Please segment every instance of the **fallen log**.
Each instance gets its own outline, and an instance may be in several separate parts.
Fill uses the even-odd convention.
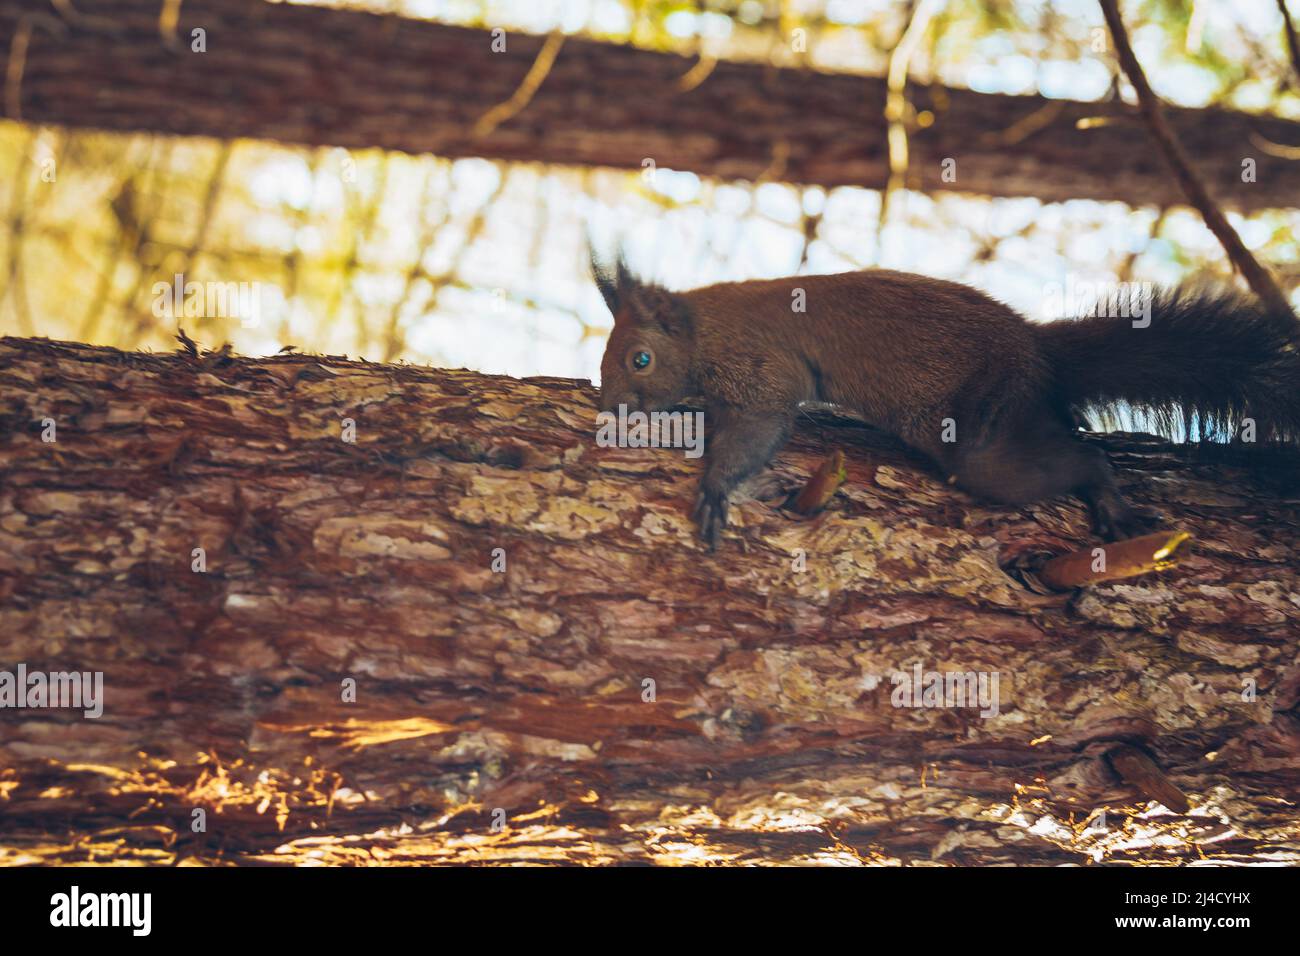
[[[583,383],[293,355],[254,360],[194,349],[158,356],[45,340],[0,340],[0,673],[102,673],[101,717],[70,707],[0,706],[0,862],[407,863],[551,861],[597,863],[790,862],[1012,864],[1300,861],[1300,681],[1296,645],[1300,592],[1296,503],[1221,461],[1188,462],[1173,447],[1141,435],[1106,439],[1129,497],[1161,508],[1195,537],[1195,551],[1174,568],[1060,593],[1028,588],[1019,568],[1094,545],[1081,504],[1067,499],[1011,511],[978,504],[871,429],[815,418],[736,507],[718,553],[703,551],[687,518],[699,464],[672,450],[598,447],[593,389]],[[810,518],[784,507],[834,450],[842,452],[849,480]]]

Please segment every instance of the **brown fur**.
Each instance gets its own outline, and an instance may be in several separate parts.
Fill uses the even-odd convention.
[[[721,284],[675,293],[635,280],[620,261],[613,274],[596,267],[597,281],[616,320],[602,363],[602,407],[663,410],[694,395],[705,398],[709,449],[696,512],[704,538],[714,545],[725,522],[727,497],[736,485],[760,469],[787,439],[799,404],[819,401],[846,407],[928,455],[969,491],[995,501],[1017,505],[1074,491],[1087,500],[1100,533],[1109,538],[1140,532],[1159,515],[1131,507],[1118,495],[1105,455],[1074,437],[1076,414],[1125,400],[1165,421],[1192,414],[1200,424],[1232,429],[1247,411],[1263,417],[1264,434],[1292,439],[1300,429],[1300,336],[1293,316],[1271,316],[1234,293],[1166,293],[1155,301],[1151,327],[1135,328],[1129,318],[1100,318],[1036,325],[983,293],[958,283],[885,270]],[[629,357],[643,350],[653,353],[653,367],[638,372]],[[792,311],[796,289],[806,297],[806,312]],[[955,441],[943,440],[947,422],[955,426]]]

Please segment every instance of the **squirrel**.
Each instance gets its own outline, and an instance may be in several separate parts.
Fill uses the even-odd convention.
[[[713,550],[727,521],[728,497],[738,485],[759,471],[788,440],[800,406],[827,405],[848,409],[927,456],[960,488],[992,503],[1015,506],[1073,493],[1084,500],[1097,533],[1107,542],[1148,532],[1163,519],[1159,511],[1129,504],[1118,489],[1106,453],[1076,435],[1089,414],[1106,414],[1123,404],[1148,415],[1168,438],[1179,429],[1222,440],[1252,421],[1256,441],[1300,442],[1300,322],[1230,288],[1184,286],[1150,292],[1148,321],[1103,315],[1036,323],[969,285],[882,269],[725,283],[676,292],[633,276],[620,254],[614,266],[602,265],[591,250],[592,274],[615,321],[601,363],[601,410],[664,411],[689,399],[705,400],[707,456],[693,515],[702,540]],[[805,312],[792,307],[802,294]]]

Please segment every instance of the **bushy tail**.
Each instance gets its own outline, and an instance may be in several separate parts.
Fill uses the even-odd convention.
[[[1150,301],[1148,325],[1141,309],[1129,309],[1130,316],[1068,319],[1037,325],[1040,341],[1051,366],[1059,400],[1077,412],[1109,425],[1116,421],[1116,413],[1126,405],[1147,419],[1147,427],[1173,438],[1224,441],[1247,437],[1261,443],[1300,443],[1300,320],[1291,314],[1272,312],[1253,298],[1224,289],[1184,288],[1155,292]]]

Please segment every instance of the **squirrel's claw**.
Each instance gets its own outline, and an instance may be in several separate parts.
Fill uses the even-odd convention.
[[[1105,542],[1130,539],[1150,532],[1165,521],[1165,516],[1157,508],[1141,505],[1130,505],[1121,502],[1118,507],[1108,503],[1098,507],[1094,522],[1096,532]]]
[[[699,538],[706,543],[710,551],[716,550],[723,529],[727,523],[727,506],[725,494],[712,489],[702,488],[696,500],[692,515],[693,519],[698,523]]]

